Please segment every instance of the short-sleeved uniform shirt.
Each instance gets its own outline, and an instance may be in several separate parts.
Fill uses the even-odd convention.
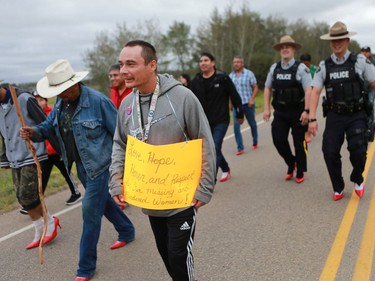
[[[307,87],[311,87],[312,83],[312,80],[309,68],[304,64],[300,63],[297,70],[296,75],[296,80],[302,84],[303,89],[306,89]],[[269,88],[272,88],[273,76],[274,71],[276,67],[277,63],[274,63],[270,68],[266,79],[265,86]],[[295,61],[294,57],[286,64],[281,63],[281,67],[285,70],[288,69],[294,65]]]
[[[358,55],[357,60],[355,64],[355,70],[356,72],[362,80],[370,83],[375,81],[375,68],[371,62],[362,55]],[[320,62],[319,67],[315,73],[312,85],[320,89],[324,86],[324,82],[326,77],[326,71],[325,62],[324,60]],[[343,58],[338,58],[335,54],[331,54],[331,58],[333,62],[339,65],[343,64],[349,57],[351,53],[347,50]]]

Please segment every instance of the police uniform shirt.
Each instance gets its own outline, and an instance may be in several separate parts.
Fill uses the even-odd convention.
[[[304,64],[300,63],[297,70],[296,75],[296,80],[300,83],[302,84],[303,89],[306,89],[307,87],[311,87],[312,81],[312,80],[309,68]],[[270,67],[270,71],[269,71],[266,79],[265,86],[269,88],[272,88],[273,76],[274,71],[277,65],[277,63],[275,63]],[[293,57],[287,64],[281,63],[281,67],[285,70],[288,69],[293,66],[295,62],[296,61]]]
[[[355,70],[361,79],[370,83],[375,81],[375,68],[370,61],[365,58],[364,56],[358,55],[357,60],[355,64]],[[326,77],[326,71],[325,62],[324,60],[320,62],[319,67],[316,72],[313,81],[312,86],[320,89],[324,86],[324,82]],[[347,50],[343,58],[338,58],[335,54],[331,54],[331,59],[335,64],[340,65],[344,63],[349,57],[351,53]]]

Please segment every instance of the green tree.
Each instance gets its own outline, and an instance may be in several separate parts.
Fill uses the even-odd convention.
[[[90,72],[90,78],[91,80],[90,85],[102,92],[108,94],[109,84],[108,71],[110,66],[118,62],[118,57],[125,43],[129,41],[139,39],[151,42],[157,49],[162,43],[162,36],[159,31],[160,29],[158,21],[154,20],[150,20],[143,22],[130,30],[125,23],[121,24],[117,24],[114,32],[102,31],[96,37],[93,48],[85,52],[83,56],[84,63]],[[165,65],[162,59],[161,61],[161,65]],[[161,57],[163,57],[165,53],[161,53]]]
[[[183,72],[187,72],[191,69],[193,64],[192,59],[193,52],[195,51],[195,42],[194,38],[190,35],[190,26],[182,22],[175,22],[169,27],[167,34],[163,36],[163,41],[164,49],[170,53],[171,57],[171,62],[177,60],[177,67],[179,71]]]
[[[245,66],[254,72],[258,81],[258,85],[263,86],[270,66],[280,59],[280,54],[274,51],[272,47],[284,34],[289,34],[303,46],[302,51],[295,53],[298,60],[301,53],[310,53],[315,64],[329,56],[331,51],[327,42],[320,40],[321,35],[328,32],[329,26],[323,22],[310,23],[303,18],[290,23],[285,18],[278,16],[271,16],[263,18],[257,13],[250,11],[249,4],[245,2],[237,11],[229,5],[223,13],[219,13],[218,8],[214,8],[211,14],[205,22],[201,23],[195,32],[191,32],[190,26],[182,22],[174,21],[165,34],[161,33],[158,21],[154,19],[139,22],[135,27],[128,29],[125,23],[117,25],[113,33],[105,31],[100,32],[95,39],[94,46],[84,54],[84,60],[91,74],[91,85],[104,92],[108,92],[109,80],[107,75],[109,66],[118,61],[118,56],[124,44],[129,40],[140,39],[151,42],[158,52],[158,67],[160,72],[168,72],[177,75],[182,72],[195,73],[198,69],[199,54],[204,51],[211,52],[216,58],[216,67],[228,73],[232,70],[232,60],[234,55],[241,55],[245,61]],[[358,42],[351,40],[350,50],[356,52],[360,50]]]

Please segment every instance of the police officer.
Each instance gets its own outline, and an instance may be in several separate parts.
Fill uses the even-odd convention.
[[[338,21],[329,29],[329,33],[325,34],[320,37],[323,40],[329,40],[329,44],[333,53],[325,61],[321,61],[313,80],[313,88],[311,96],[309,127],[311,134],[316,135],[318,128],[316,117],[316,110],[319,99],[319,96],[323,86],[326,86],[326,99],[323,103],[323,110],[326,117],[326,125],[323,137],[323,151],[325,160],[334,191],[333,198],[334,202],[344,197],[344,181],[342,175],[342,167],[340,151],[346,135],[351,163],[353,167],[350,179],[355,184],[355,191],[359,198],[363,197],[364,191],[363,178],[362,174],[365,168],[368,139],[366,133],[367,115],[371,114],[371,106],[367,101],[367,96],[363,84],[364,81],[368,82],[373,89],[375,86],[375,72],[370,61],[362,56],[357,56],[348,50],[348,46],[350,42],[350,37],[356,34],[355,32],[348,32],[346,25]]]
[[[300,49],[301,45],[295,42],[291,36],[286,35],[281,37],[280,42],[273,45],[274,50],[280,51],[281,61],[274,63],[271,67],[266,79],[264,93],[264,110],[263,117],[265,121],[269,121],[270,117],[270,101],[272,96],[272,104],[274,108],[274,119],[272,123],[272,134],[273,142],[278,152],[284,160],[288,167],[284,180],[289,180],[293,178],[293,173],[296,167],[297,171],[295,181],[301,184],[304,180],[304,174],[307,170],[307,146],[304,138],[309,115],[309,100],[311,89],[311,77],[309,69],[307,66],[294,59],[295,51]],[[291,128],[294,145],[295,155],[293,154],[288,141],[288,136]]]

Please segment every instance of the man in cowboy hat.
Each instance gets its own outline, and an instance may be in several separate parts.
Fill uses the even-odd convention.
[[[21,136],[25,138],[29,137],[36,141],[42,141],[55,133],[62,147],[62,156],[68,171],[75,161],[79,178],[85,189],[85,194],[82,202],[83,222],[83,230],[81,236],[79,266],[75,280],[87,281],[95,274],[97,255],[97,245],[100,233],[101,221],[103,214],[112,223],[119,234],[117,242],[112,245],[111,249],[121,248],[134,239],[134,226],[123,212],[110,196],[108,191],[109,173],[109,166],[111,162],[112,141],[116,125],[116,119],[117,111],[110,99],[103,94],[82,84],[81,80],[85,78],[88,73],[87,71],[75,72],[67,60],[58,60],[46,68],[46,75],[37,84],[37,90],[40,96],[47,98],[58,96],[57,100],[54,108],[45,121],[38,126],[21,128]]]
[[[274,108],[274,119],[272,123],[272,136],[274,144],[278,152],[288,166],[287,172],[285,176],[285,180],[289,180],[293,178],[293,173],[296,167],[297,171],[295,181],[301,184],[304,180],[304,174],[307,170],[307,146],[305,140],[305,134],[309,111],[309,101],[311,89],[311,77],[310,72],[306,65],[294,59],[295,51],[300,49],[301,45],[293,40],[292,36],[286,35],[281,37],[280,42],[273,45],[274,50],[280,51],[281,61],[272,65],[266,79],[264,93],[264,110],[263,117],[265,121],[269,121],[271,112],[270,107],[270,101],[272,96],[272,104]],[[291,129],[293,139],[295,154],[291,151],[288,136]]]
[[[318,128],[318,123],[316,117],[316,110],[322,88],[325,86],[326,92],[326,98],[323,104],[323,114],[327,117],[323,140],[322,150],[334,191],[333,198],[334,201],[341,200],[344,196],[343,190],[345,185],[341,170],[342,166],[340,151],[346,135],[350,157],[353,168],[350,179],[354,183],[355,191],[360,199],[364,193],[364,179],[362,175],[365,167],[368,136],[366,136],[367,128],[367,115],[372,114],[372,107],[368,100],[367,94],[364,88],[363,82],[367,82],[373,89],[375,86],[375,73],[374,68],[371,63],[362,56],[351,53],[348,49],[350,41],[350,37],[356,34],[355,32],[349,32],[345,24],[339,21],[331,26],[328,33],[321,36],[321,40],[328,40],[332,53],[330,57],[323,61],[321,61],[313,80],[313,87],[310,104],[310,109],[309,130],[312,135],[316,135]]]

